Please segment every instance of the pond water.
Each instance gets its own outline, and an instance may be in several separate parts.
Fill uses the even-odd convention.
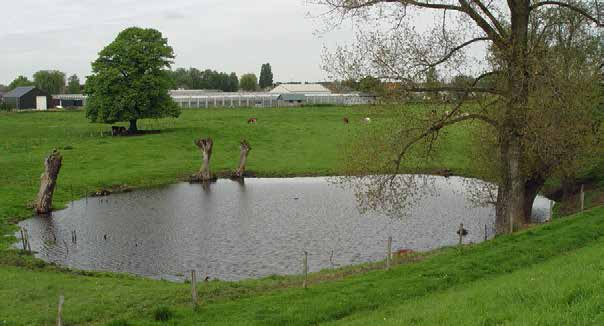
[[[194,269],[204,277],[226,280],[237,280],[277,274],[300,274],[303,252],[307,250],[310,271],[384,259],[388,235],[393,237],[393,250],[408,249],[423,251],[456,244],[459,239],[455,233],[460,222],[470,232],[463,242],[479,242],[484,240],[486,226],[490,238],[494,231],[494,209],[490,207],[473,207],[466,197],[464,178],[429,177],[436,191],[419,199],[403,219],[393,219],[376,212],[359,213],[352,189],[332,184],[325,178],[249,178],[242,184],[227,179],[208,185],[181,183],[168,186],[75,201],[65,210],[54,212],[50,218],[34,217],[19,224],[29,232],[32,249],[40,259],[77,269],[124,272],[156,278],[182,280],[189,270]],[[541,198],[537,201],[535,213],[542,218],[549,214],[549,201]],[[72,230],[76,230],[77,242],[72,241]]]

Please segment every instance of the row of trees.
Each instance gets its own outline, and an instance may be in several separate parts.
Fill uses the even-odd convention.
[[[24,76],[19,76],[9,84],[6,88],[10,90],[22,86],[34,86],[50,94],[61,94],[65,93],[74,94],[82,93],[82,88],[79,77],[75,74],[71,76],[66,80],[66,74],[57,70],[43,70],[36,72],[33,76],[33,81]]]
[[[179,68],[170,72],[170,76],[173,82],[175,88],[190,89],[208,89],[219,90],[227,92],[234,92],[239,90],[239,80],[235,72],[229,74],[208,69],[201,71],[195,68],[186,69],[184,68]]]
[[[273,76],[270,64],[266,63],[261,66],[260,80],[253,74],[244,74],[240,80],[235,72],[229,74],[208,69],[201,71],[195,68],[186,69],[182,68],[167,72],[171,81],[171,88],[194,89],[207,89],[218,90],[226,92],[235,92],[239,90],[250,91],[254,91],[266,89],[273,85]],[[0,90],[9,90],[21,86],[34,86],[50,94],[78,94],[83,91],[83,87],[80,83],[79,77],[75,74],[66,79],[66,74],[57,70],[43,70],[35,73],[32,81],[24,76],[19,76],[7,86],[0,85]]]
[[[239,90],[248,91],[254,91],[267,89],[273,85],[273,76],[270,64],[266,63],[261,66],[260,79],[255,74],[251,73],[242,75],[240,80],[235,72],[229,74],[208,69],[201,71],[195,68],[179,68],[169,73],[175,88],[190,89],[203,89],[220,90],[226,92],[235,92]]]

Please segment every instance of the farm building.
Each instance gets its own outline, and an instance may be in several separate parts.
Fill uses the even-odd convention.
[[[277,94],[292,94],[315,95],[326,95],[331,94],[331,91],[322,85],[318,84],[281,84],[276,87],[270,91],[270,93]]]
[[[24,87],[18,87],[4,94],[4,102],[9,106],[19,110],[29,109],[46,110],[52,105],[51,97],[45,92],[33,86],[28,86]]]
[[[86,96],[79,94],[60,94],[52,96],[54,107],[72,108],[83,107],[86,103]]]
[[[298,94],[302,96],[298,100],[290,98],[283,101],[278,98],[286,94],[255,92],[215,92],[207,90],[174,90],[169,92],[173,100],[182,108],[202,108],[225,107],[274,107],[295,105],[300,103],[310,105],[322,104],[341,105],[357,105],[370,104],[374,102],[375,97],[357,93],[341,94]],[[75,107],[81,105],[86,106],[87,95],[80,95],[58,94],[60,95],[52,95],[56,105],[60,105],[64,107],[70,107],[73,102]],[[295,93],[290,94],[285,93],[289,95],[295,95]]]
[[[302,94],[294,93],[284,93],[279,95],[277,99],[279,103],[279,106],[298,106],[303,105],[306,101],[306,95]]]

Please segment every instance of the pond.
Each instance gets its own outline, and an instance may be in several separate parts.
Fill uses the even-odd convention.
[[[466,184],[461,177],[429,177],[436,191],[419,199],[404,218],[393,219],[376,212],[359,212],[352,188],[331,184],[327,178],[247,178],[244,184],[223,179],[209,185],[181,183],[168,186],[79,200],[71,203],[67,209],[54,212],[50,218],[34,217],[19,224],[28,230],[32,249],[40,259],[77,269],[122,272],[172,280],[183,280],[188,270],[195,269],[204,277],[208,275],[211,279],[236,280],[279,274],[301,274],[303,252],[307,250],[310,271],[381,260],[385,257],[387,238],[393,236],[393,250],[407,249],[423,251],[456,244],[459,239],[455,233],[460,222],[469,232],[463,242],[479,242],[484,240],[486,226],[488,237],[492,237],[494,228],[494,207],[474,207],[466,197]],[[535,213],[542,218],[549,214],[549,201],[541,198],[537,201]],[[75,229],[78,241],[72,242],[72,233]]]

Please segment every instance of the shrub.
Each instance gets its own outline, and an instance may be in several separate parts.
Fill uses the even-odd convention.
[[[127,321],[123,319],[117,319],[119,320],[114,320],[108,323],[106,326],[130,326],[131,324]]]
[[[172,312],[169,308],[164,306],[160,306],[155,309],[153,313],[154,320],[159,321],[166,321],[170,320],[173,316]]]

